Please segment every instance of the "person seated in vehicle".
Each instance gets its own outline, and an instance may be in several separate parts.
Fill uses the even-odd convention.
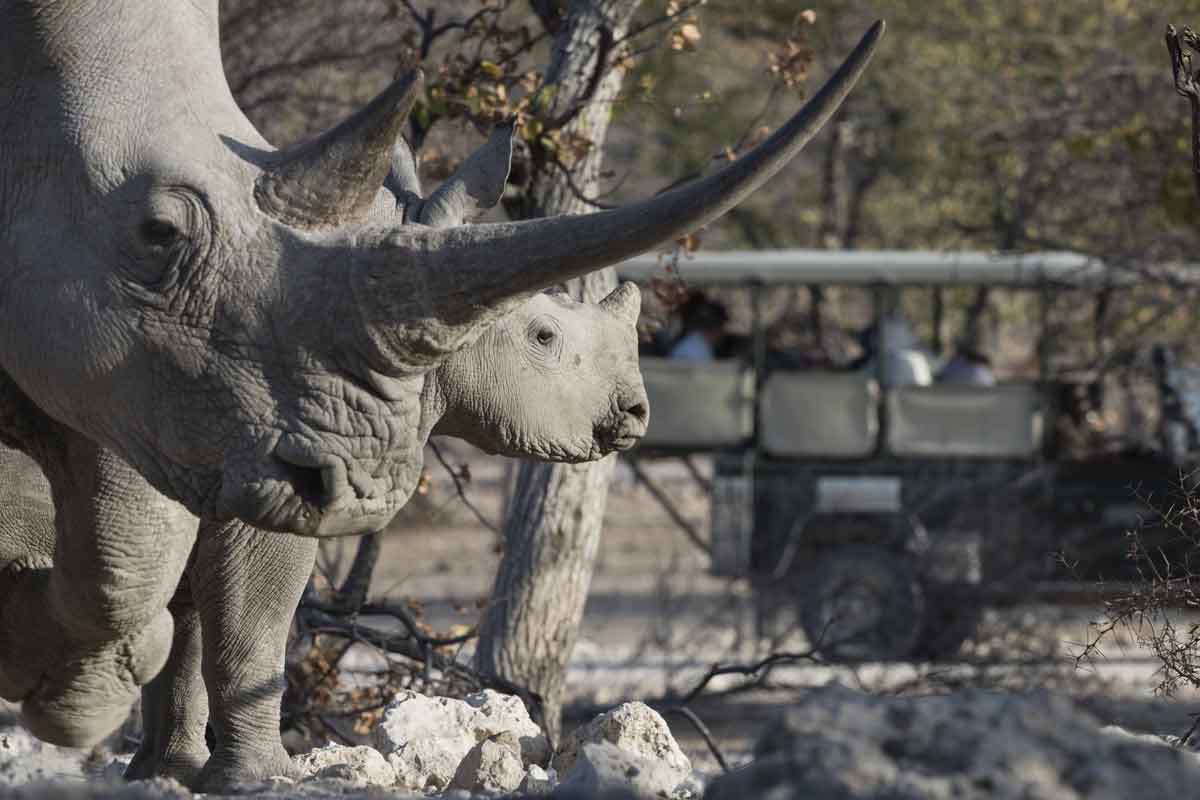
[[[728,312],[723,304],[709,299],[697,291],[692,291],[680,311],[683,321],[683,333],[670,349],[669,357],[678,360],[697,362],[709,362],[716,359],[729,317]]]
[[[995,386],[996,380],[989,358],[974,346],[965,342],[958,345],[954,354],[937,375],[937,383],[942,384],[984,386]]]
[[[908,321],[900,316],[893,316],[883,320],[882,325],[874,323],[860,333],[858,339],[863,354],[851,364],[851,369],[866,372],[885,386],[927,386],[933,384],[933,372],[930,358],[921,347],[917,337]]]

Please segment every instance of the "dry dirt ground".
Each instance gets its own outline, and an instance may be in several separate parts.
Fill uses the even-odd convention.
[[[621,700],[658,698],[672,691],[686,691],[715,662],[750,662],[767,651],[754,637],[749,587],[707,575],[707,561],[622,465],[611,490],[603,539],[585,617],[571,665],[568,727]],[[1200,694],[1186,690],[1169,699],[1155,695],[1157,662],[1125,635],[1105,646],[1103,658],[1077,665],[1075,656],[1101,611],[1095,608],[1028,607],[987,613],[977,640],[960,663],[932,665],[888,664],[845,668],[806,663],[776,670],[772,680],[780,689],[698,701],[693,706],[733,763],[746,760],[758,730],[793,693],[833,681],[881,692],[925,692],[981,685],[1020,691],[1044,687],[1070,696],[1104,721],[1138,732],[1179,735],[1188,730],[1200,708]],[[416,501],[387,534],[372,590],[379,596],[416,598],[423,605],[426,620],[440,630],[473,622],[487,597],[499,555],[498,538],[458,496],[443,470],[431,459],[432,492]],[[469,461],[472,479],[464,491],[485,521],[499,520],[506,474],[503,462],[443,445],[446,456],[453,466]],[[679,467],[664,463],[652,469],[693,520],[706,532],[707,500]],[[717,765],[701,738],[683,718],[671,716],[669,720],[685,751],[702,771],[716,773]],[[353,540],[328,544],[323,561],[335,577],[353,555]],[[778,645],[791,651],[805,649],[799,634]],[[0,738],[11,720],[0,707]],[[732,686],[736,677],[712,687]]]

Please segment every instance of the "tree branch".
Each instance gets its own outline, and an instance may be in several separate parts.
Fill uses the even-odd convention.
[[[615,66],[608,61],[615,41],[612,29],[607,24],[598,26],[598,38],[594,69],[583,92],[563,114],[545,124],[548,129],[563,129],[572,121],[592,102],[605,76]]]
[[[1196,186],[1197,195],[1200,196],[1200,73],[1192,73],[1192,58],[1188,50],[1200,52],[1200,38],[1187,26],[1180,33],[1171,25],[1167,25],[1166,42],[1171,59],[1176,91],[1188,100],[1191,107],[1192,117],[1192,133],[1193,175]]]
[[[654,28],[671,22],[680,18],[692,10],[705,4],[708,0],[692,0],[682,6],[674,13],[669,13],[647,21],[633,28],[619,39],[613,44],[621,44],[636,38]]]
[[[436,458],[450,476],[454,484],[457,494],[464,504],[472,513],[479,523],[494,533],[500,536],[500,529],[496,524],[487,518],[469,498],[466,493],[465,488],[459,475],[447,462],[435,442],[431,439],[428,443]]]

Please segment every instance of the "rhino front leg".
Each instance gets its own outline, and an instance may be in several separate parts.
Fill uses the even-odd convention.
[[[162,672],[142,690],[143,739],[125,774],[127,780],[138,780],[169,776],[188,786],[196,779],[209,757],[209,750],[205,740],[205,731],[208,718],[208,701],[201,673],[201,656],[202,640],[200,616],[192,600],[186,574],[181,586],[169,609],[174,620],[174,636],[170,656]]]
[[[58,428],[35,455],[50,481],[55,503],[55,536],[53,564],[5,570],[0,585],[0,688],[8,698],[22,701],[23,719],[34,734],[47,741],[65,746],[91,746],[122,723],[141,688],[157,674],[169,655],[173,626],[167,606],[181,575],[195,536],[195,520],[181,506],[164,498],[119,458],[75,433]]]
[[[238,522],[220,524],[203,522],[191,575],[193,593],[202,621],[204,682],[207,688],[210,719],[216,735],[216,747],[194,788],[200,791],[217,791],[235,784],[291,773],[291,762],[281,743],[279,728],[287,641],[293,616],[315,560],[318,541],[290,535],[263,532]]]
[[[47,574],[53,562],[55,536],[54,513],[47,484],[38,465],[24,453],[0,446],[0,697],[19,698],[22,693],[20,689],[27,681],[19,664],[4,656],[2,645],[6,638],[22,635],[18,630],[6,635],[3,628],[6,618],[3,611],[17,587],[38,573]]]

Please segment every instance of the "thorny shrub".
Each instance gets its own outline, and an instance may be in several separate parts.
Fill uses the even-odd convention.
[[[1149,513],[1144,521],[1126,534],[1127,551],[1125,556],[1134,568],[1137,579],[1121,585],[1115,595],[1104,603],[1104,620],[1096,624],[1077,660],[1082,663],[1102,656],[1102,645],[1123,635],[1135,645],[1148,649],[1159,662],[1156,692],[1168,695],[1183,687],[1200,688],[1200,619],[1186,619],[1181,612],[1194,612],[1200,608],[1200,497],[1195,490],[1199,472],[1182,477],[1177,495],[1171,498],[1157,498],[1139,494],[1139,500]]]

